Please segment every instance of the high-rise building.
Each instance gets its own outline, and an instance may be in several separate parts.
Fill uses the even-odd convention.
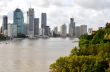
[[[86,34],[87,34],[87,25],[81,25],[81,35]]]
[[[14,19],[13,17],[14,21],[13,19],[14,23],[13,21],[14,25],[17,25],[17,36],[24,34],[24,19],[23,12],[21,11],[22,10],[17,8],[14,12]]]
[[[66,37],[67,35],[67,28],[66,24],[63,24],[61,27],[61,35],[62,37]]]
[[[34,18],[34,34],[35,36],[39,36],[39,18]]]
[[[8,18],[5,14],[3,17],[3,21],[2,28],[3,26],[2,30],[4,35],[7,35],[8,33],[7,34],[8,30],[7,32],[8,26]]]
[[[45,35],[45,26],[47,26],[47,17],[46,13],[42,13],[41,16],[41,25],[42,31],[42,35]]]
[[[27,22],[29,25],[29,29],[28,27],[29,31],[28,29],[28,35],[29,37],[33,37],[34,35],[34,9],[33,8],[29,8],[29,11],[27,13]]]
[[[69,29],[69,37],[75,37],[75,25],[74,18],[70,18],[70,22]]]
[[[41,28],[45,28],[46,25],[47,27],[47,18],[46,13],[42,13],[41,16]]]
[[[81,29],[80,31],[81,27],[80,26],[76,26],[75,29],[75,37],[78,38],[79,38],[81,34]]]

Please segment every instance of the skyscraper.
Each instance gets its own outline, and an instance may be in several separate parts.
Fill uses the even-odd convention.
[[[13,17],[14,21],[13,19],[14,23],[13,21],[14,25],[17,25],[17,36],[24,34],[24,19],[23,12],[21,11],[22,10],[17,8],[14,12],[14,19]]]
[[[39,18],[34,18],[34,34],[35,36],[39,36]]]
[[[74,18],[70,18],[70,22],[69,29],[69,37],[75,37],[75,25]]]
[[[46,25],[47,27],[47,17],[46,13],[42,13],[41,16],[41,25],[42,31],[42,35],[45,35],[45,30],[46,32],[45,27]]]
[[[34,35],[34,9],[33,8],[29,8],[29,11],[27,13],[27,21],[29,22],[27,22],[29,25],[29,27],[28,30],[29,28],[28,33],[29,37],[33,37]]]
[[[3,26],[2,30],[4,35],[7,35],[8,23],[8,18],[5,14],[3,17],[3,21],[2,28]]]

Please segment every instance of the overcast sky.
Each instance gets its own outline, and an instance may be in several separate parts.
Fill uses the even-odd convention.
[[[106,25],[104,24],[108,21],[110,21],[110,0],[0,0],[0,25],[2,25],[2,16],[4,15],[8,15],[9,19],[9,22],[12,23],[13,21],[13,11],[17,8],[23,9],[22,10],[24,14],[25,20],[26,23],[26,13],[29,7],[31,7],[35,9],[35,17],[41,18],[40,17],[42,12],[46,12],[48,17],[48,25],[52,28],[56,26],[60,26],[65,23],[65,24],[69,25],[69,18],[73,17],[75,20],[77,26],[78,24],[78,26],[83,24],[87,24],[89,28],[90,27],[94,27],[92,28],[96,29],[101,26],[101,27]]]

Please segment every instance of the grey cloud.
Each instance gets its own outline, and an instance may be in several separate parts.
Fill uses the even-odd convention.
[[[72,6],[73,6],[73,0],[54,0],[51,2],[50,0],[51,4],[61,7],[68,7],[69,5],[69,7]]]
[[[49,0],[35,0],[31,1],[32,0],[28,1],[28,3],[34,5],[35,6],[44,7],[45,8],[50,6],[50,4]]]
[[[83,7],[88,8],[94,9],[96,10],[99,9],[97,10],[106,9],[110,8],[110,0],[74,0],[74,2]]]

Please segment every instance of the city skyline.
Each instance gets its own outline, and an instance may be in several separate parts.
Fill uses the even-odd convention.
[[[41,33],[38,32],[40,32],[39,29],[40,31],[39,26],[39,18],[35,18],[35,15],[34,8],[29,8],[29,10],[27,12],[27,23],[28,24],[24,23],[24,17],[23,13],[21,9],[17,8],[13,13],[13,24],[8,23],[8,18],[7,16],[3,16],[3,23],[1,29],[2,29],[1,34],[2,34],[11,38],[18,37],[18,38],[21,37],[25,37],[32,38],[37,37],[35,38],[42,37],[57,37],[55,36],[59,37],[57,36],[63,37],[67,37],[67,36],[71,38],[79,37],[80,35],[87,34],[87,25],[80,25],[82,26],[77,29],[75,28],[77,28],[75,23],[74,18],[70,18],[69,28],[67,31],[67,25],[65,24],[62,25],[60,29],[60,32],[59,32],[57,27],[55,28],[54,29],[54,30],[50,28],[51,27],[47,25],[47,15],[46,13],[42,13],[41,16]],[[76,34],[76,32],[78,33],[80,34]]]
[[[12,0],[1,0],[0,3],[1,8],[0,17],[0,27],[2,24],[2,16],[4,15],[8,15],[9,19],[9,22],[12,23],[13,17],[12,18],[13,11],[17,8],[18,8],[22,9],[24,14],[25,20],[26,23],[26,13],[30,7],[34,8],[35,10],[35,12],[36,16],[34,17],[40,18],[40,13],[44,12],[47,13],[48,17],[48,25],[52,28],[56,26],[60,27],[61,25],[65,23],[68,24],[69,22],[69,18],[71,18],[71,17],[75,19],[76,25],[78,25],[78,26],[83,24],[87,24],[89,26],[87,27],[92,27],[96,29],[97,28],[101,26],[101,27],[104,26],[107,21],[110,21],[110,15],[109,10],[110,12],[110,7],[109,5],[110,1],[108,0],[91,0],[89,3],[88,0],[80,1],[82,0],[67,0],[69,1],[65,0],[32,0],[34,1],[28,0],[18,0],[20,1]],[[60,19],[60,23],[59,21]]]

